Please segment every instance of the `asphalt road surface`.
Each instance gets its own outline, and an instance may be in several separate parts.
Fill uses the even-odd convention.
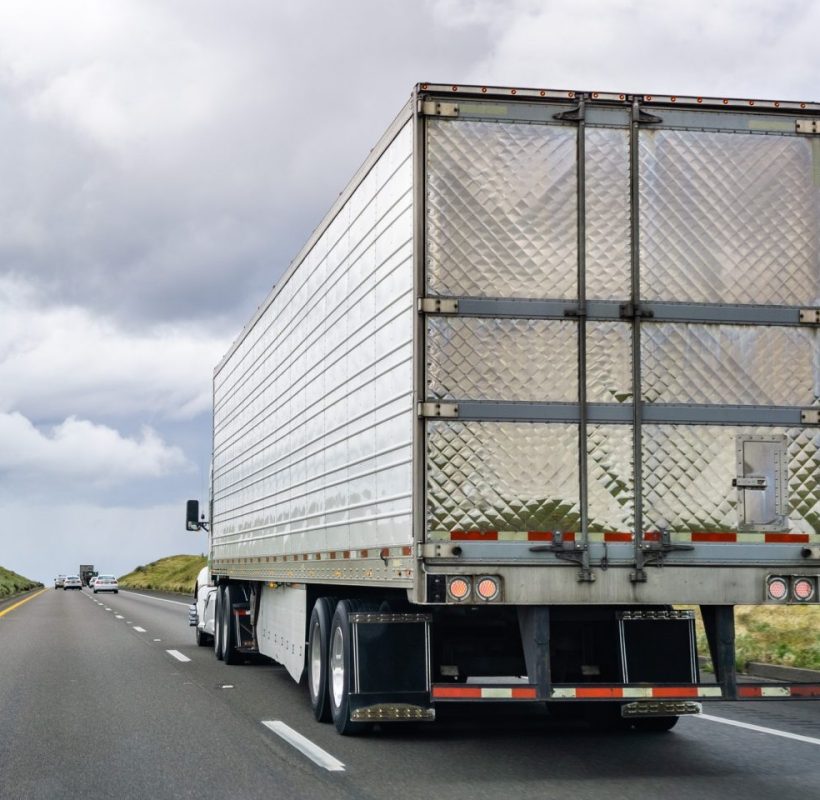
[[[362,798],[476,800],[563,800],[661,798],[777,800],[820,797],[820,702],[706,703],[704,717],[682,719],[674,730],[665,734],[610,733],[559,723],[532,707],[447,706],[435,724],[385,726],[362,738],[339,737],[332,726],[314,722],[304,685],[296,686],[281,666],[262,662],[229,667],[214,659],[211,649],[195,646],[184,598],[124,592],[114,595],[48,589],[0,607],[0,798],[200,798]]]

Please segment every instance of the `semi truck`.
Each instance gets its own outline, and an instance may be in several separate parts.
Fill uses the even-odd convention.
[[[88,586],[90,579],[96,575],[94,565],[86,564],[81,564],[79,567],[79,574],[81,582],[83,586]]]
[[[210,627],[191,609],[200,643],[213,641],[215,656],[231,666],[261,653],[305,681],[315,717],[350,735],[378,723],[433,720],[442,703],[543,703],[552,714],[659,732],[711,701],[820,699],[820,683],[758,683],[737,674],[734,625],[735,605],[817,605],[820,576],[820,103],[421,83],[214,371],[211,488],[207,514],[189,500],[186,527],[209,530],[209,567],[199,608],[211,607]],[[706,645],[697,645],[696,617],[702,621]]]

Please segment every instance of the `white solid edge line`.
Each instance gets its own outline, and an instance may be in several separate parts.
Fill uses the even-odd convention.
[[[179,601],[175,601],[163,598],[156,597],[128,590],[119,590],[125,594],[132,595],[142,597],[153,600],[163,602],[181,605],[188,607],[193,603],[188,603]]]
[[[134,626],[133,629],[135,631],[141,633],[145,633],[146,631],[147,630],[143,628],[138,626]]]
[[[781,737],[803,742],[816,745],[820,745],[820,739],[761,726],[705,714],[691,715],[696,718],[742,728],[757,732]]]
[[[165,651],[180,662],[188,662],[192,660],[177,650],[170,649]]]
[[[345,771],[345,765],[307,738],[290,727],[282,721],[275,720],[273,721],[262,721],[262,724],[294,747],[316,764],[328,771]]]

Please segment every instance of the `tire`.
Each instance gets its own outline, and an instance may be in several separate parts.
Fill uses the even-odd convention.
[[[632,726],[635,720],[624,718],[621,714],[622,704],[617,702],[593,702],[588,704],[584,710],[586,721],[593,728],[606,731],[628,731]]]
[[[307,680],[311,703],[315,719],[321,722],[330,722],[332,718],[330,706],[328,674],[330,669],[328,663],[331,625],[336,603],[336,598],[321,597],[316,600],[311,615],[308,628]]]
[[[633,727],[639,732],[645,732],[658,733],[670,731],[677,723],[680,717],[676,716],[665,716],[663,717],[652,717],[636,718],[632,720]]]
[[[97,589],[93,590],[93,594],[95,595],[97,594],[97,590],[95,590]]]
[[[213,640],[215,657],[219,660],[223,660],[222,641],[222,617],[223,595],[223,587],[218,586],[216,593],[214,636]]]
[[[236,631],[234,620],[232,605],[238,590],[230,585],[226,585],[224,589],[222,609],[222,632],[221,636],[222,644],[222,658],[225,664],[233,665],[241,662],[242,656],[237,650]]]
[[[195,640],[197,645],[201,647],[205,647],[212,644],[212,637],[208,634],[204,633],[197,624],[195,628]]]
[[[329,704],[333,721],[337,731],[343,735],[359,735],[371,729],[371,723],[354,721],[350,720],[350,704],[349,699],[352,674],[352,649],[350,614],[358,611],[375,610],[378,606],[354,600],[341,600],[337,605],[332,621],[329,640],[327,681],[328,685]]]

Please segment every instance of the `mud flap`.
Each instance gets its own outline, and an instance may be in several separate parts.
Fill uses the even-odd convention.
[[[431,721],[436,718],[431,699],[430,615],[407,613],[355,612],[350,615],[353,647],[353,683],[349,700],[351,721]]]

